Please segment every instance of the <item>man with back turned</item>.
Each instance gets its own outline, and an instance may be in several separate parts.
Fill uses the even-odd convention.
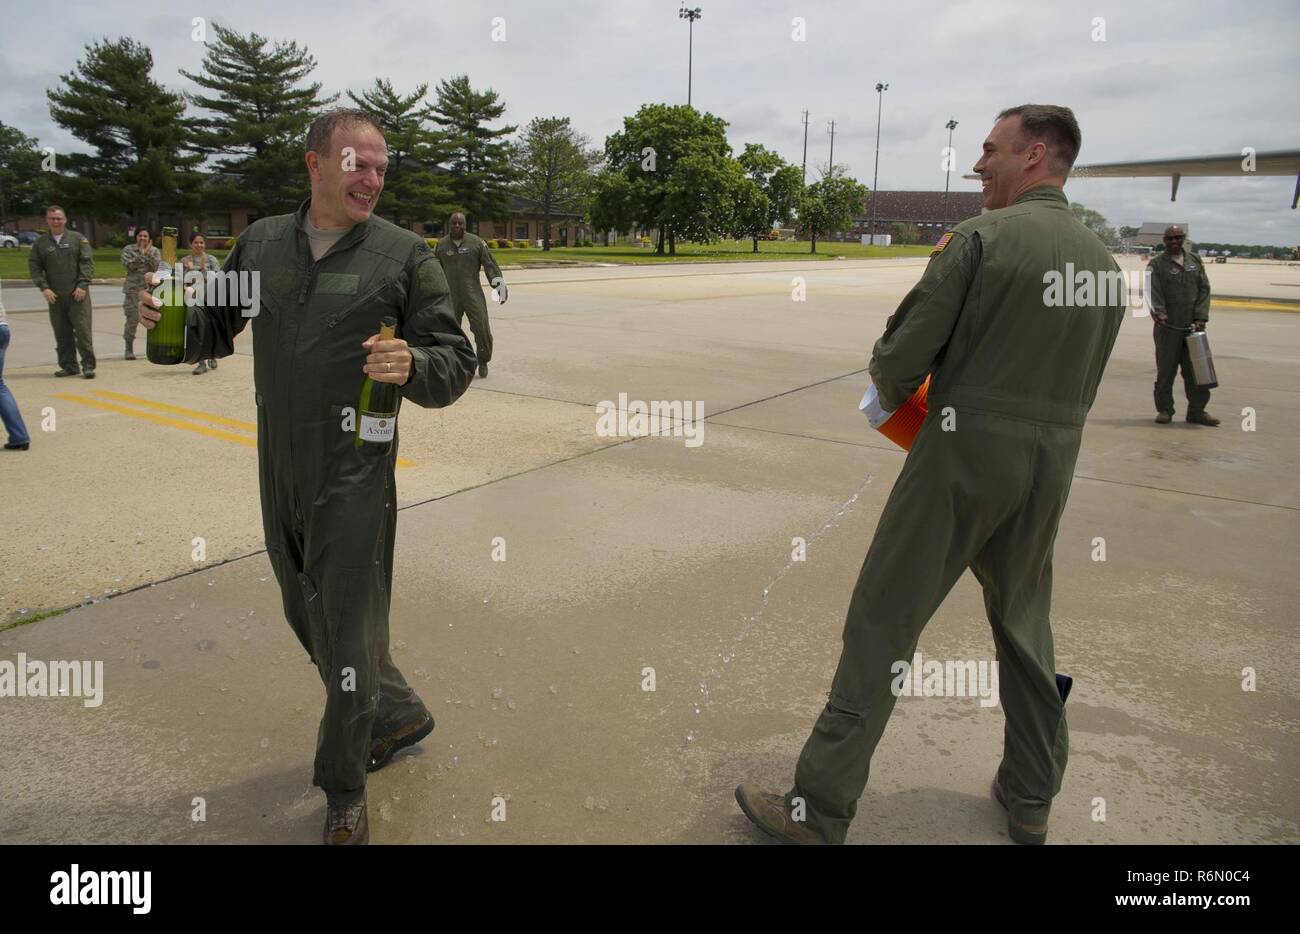
[[[1099,238],[1073,217],[1062,188],[1082,142],[1078,124],[1069,108],[1026,104],[1000,113],[975,167],[982,180],[986,213],[963,222],[940,240],[922,277],[887,323],[870,362],[871,377],[886,411],[900,407],[930,374],[929,410],[879,520],[848,609],[842,652],[827,702],[798,760],[792,790],[780,796],[746,782],[735,790],[744,813],[766,833],[788,843],[843,843],[867,781],[871,759],[896,700],[897,662],[911,663],[922,629],[968,566],[981,585],[997,652],[1000,695],[1006,720],[1003,756],[992,794],[1007,809],[1009,834],[1020,843],[1044,843],[1051,801],[1059,789],[1069,748],[1062,688],[1058,688],[1050,620],[1053,545],[1069,491],[1084,424],[1124,314],[1124,298],[1102,288],[1091,305],[1050,300],[1045,285],[1050,273],[1092,275],[1099,286],[1118,274],[1118,267]]]
[[[258,304],[253,319],[260,486],[265,539],[289,623],[317,667],[326,689],[326,704],[318,735],[314,780],[327,794],[326,844],[366,843],[369,833],[365,794],[366,773],[386,765],[396,751],[422,740],[434,727],[429,711],[395,667],[389,655],[389,615],[396,519],[394,476],[397,440],[385,445],[355,443],[356,410],[364,377],[400,387],[400,397],[425,407],[449,406],[465,391],[473,376],[475,354],[453,315],[446,278],[424,240],[371,214],[384,186],[388,150],[380,128],[362,111],[336,111],[319,116],[308,131],[305,162],[311,179],[311,196],[295,213],[260,219],[240,236],[223,272],[259,275]],[[206,296],[187,328],[185,363],[230,355],[247,319],[239,301],[212,302]],[[147,292],[141,292],[141,322],[149,329],[160,319]],[[397,318],[397,338],[379,340],[381,318]]]

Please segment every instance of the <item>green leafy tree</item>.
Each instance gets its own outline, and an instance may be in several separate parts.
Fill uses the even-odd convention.
[[[4,225],[12,216],[39,213],[51,198],[50,180],[42,170],[43,154],[37,147],[38,143],[36,139],[0,122],[0,226]]]
[[[799,205],[799,227],[810,239],[810,253],[816,253],[816,240],[844,229],[851,225],[853,214],[861,212],[868,193],[867,188],[850,177],[838,174],[823,179],[805,189]]]
[[[1107,246],[1118,246],[1119,238],[1114,229],[1108,225],[1105,217],[1095,210],[1089,209],[1077,202],[1071,202],[1070,208],[1075,217],[1088,228],[1098,235]]]
[[[745,186],[738,186],[737,216],[740,221],[737,228],[737,235],[750,237],[753,242],[753,252],[758,253],[758,238],[769,233],[774,223],[785,224],[796,210],[802,185],[801,174],[798,167],[787,165],[779,155],[758,144],[748,143],[737,160],[743,170],[757,189],[757,195]]]
[[[187,129],[184,123],[185,101],[181,94],[171,92],[152,79],[153,59],[149,49],[129,38],[87,44],[85,54],[59,88],[47,91],[52,120],[92,148],[93,152],[56,155],[56,170],[50,181],[60,199],[103,220],[117,220],[124,214],[155,227],[160,213],[192,210],[199,179],[194,170],[202,158],[190,149]]]
[[[543,219],[543,242],[545,251],[550,249],[550,222],[552,213],[557,210],[584,213],[594,182],[593,171],[603,159],[602,155],[590,148],[590,139],[572,128],[569,117],[534,118],[525,129],[513,153],[517,193],[539,203]]]
[[[373,86],[359,94],[348,91],[348,95],[358,108],[370,114],[383,129],[388,149],[389,159],[384,189],[377,206],[378,212],[400,224],[444,217],[455,210],[455,195],[445,173],[439,173],[436,168],[442,157],[440,136],[429,127],[429,107],[425,101],[428,90],[427,83],[418,85],[410,95],[399,95],[389,81],[377,78]]]
[[[623,130],[607,137],[605,151],[610,173],[623,176],[624,183],[616,186],[604,181],[597,187],[593,216],[617,215],[621,210],[631,217],[633,223],[659,229],[656,252],[674,254],[677,236],[705,242],[716,239],[733,227],[735,182],[739,174],[725,135],[726,121],[683,105],[644,105],[634,116],[625,117]],[[603,198],[619,198],[617,206],[601,204]]]
[[[454,201],[466,215],[467,227],[476,226],[479,220],[504,218],[508,215],[511,185],[513,181],[512,152],[506,138],[518,129],[514,124],[491,130],[487,125],[501,119],[505,111],[505,105],[494,90],[475,91],[471,86],[467,74],[440,82],[431,114],[433,120],[441,129],[443,144],[451,171],[450,183]]]
[[[180,72],[208,92],[190,95],[191,102],[207,113],[194,123],[194,143],[229,177],[213,180],[206,191],[210,203],[251,206],[258,215],[286,213],[295,209],[305,195],[304,141],[307,128],[321,110],[338,99],[337,95],[321,98],[319,82],[304,84],[317,66],[314,58],[295,42],[274,42],[255,33],[246,36],[214,23],[215,42],[210,43],[199,73]]]
[[[625,174],[607,169],[594,177],[592,184],[592,195],[587,217],[594,228],[603,232],[605,245],[609,245],[608,236],[610,231],[626,231],[637,222],[637,213],[631,184]]]
[[[919,243],[921,238],[919,229],[913,224],[901,222],[894,222],[890,227],[892,243],[902,245],[915,244]]]

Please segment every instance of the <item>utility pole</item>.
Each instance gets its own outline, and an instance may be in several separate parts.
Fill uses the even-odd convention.
[[[834,147],[835,121],[828,122],[828,132],[830,136],[830,158],[827,178],[833,178],[834,172],[833,151]]]
[[[702,17],[702,10],[698,7],[691,9],[683,5],[679,10],[679,18],[688,20],[688,107],[691,106],[693,47],[693,23]]]
[[[802,177],[802,183],[806,188],[806,167],[807,145],[808,123],[809,113],[806,108],[803,112],[804,135],[803,148]]]
[[[952,136],[953,130],[958,126],[958,122],[951,118],[945,125],[949,132],[948,145],[945,155],[945,162],[947,167],[945,183],[945,194],[943,210],[945,226],[949,218],[948,209],[949,185],[953,158],[952,143]]]
[[[890,86],[886,83],[876,83],[875,88],[878,94],[878,115],[875,164],[871,194],[872,209],[870,227],[870,241],[873,246],[876,226],[877,196],[878,169],[880,137],[881,117],[883,102],[883,94]]]

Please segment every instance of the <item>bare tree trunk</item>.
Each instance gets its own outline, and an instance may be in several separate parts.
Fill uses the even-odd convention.
[[[657,255],[664,255],[664,246],[665,232],[662,227],[658,231],[657,243],[655,251]]]
[[[675,256],[675,232],[670,228],[668,232],[669,252],[669,256]]]

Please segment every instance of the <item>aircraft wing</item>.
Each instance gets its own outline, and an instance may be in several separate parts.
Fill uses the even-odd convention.
[[[1253,171],[1247,154],[1239,153],[1179,158],[1077,165],[1071,170],[1071,177],[1078,178],[1119,177],[1159,177],[1168,176],[1172,179],[1171,201],[1175,200],[1181,178],[1185,176],[1270,176],[1297,175],[1297,184],[1291,206],[1295,210],[1300,199],[1300,149],[1256,152],[1253,157]],[[965,178],[979,178],[976,174]]]

